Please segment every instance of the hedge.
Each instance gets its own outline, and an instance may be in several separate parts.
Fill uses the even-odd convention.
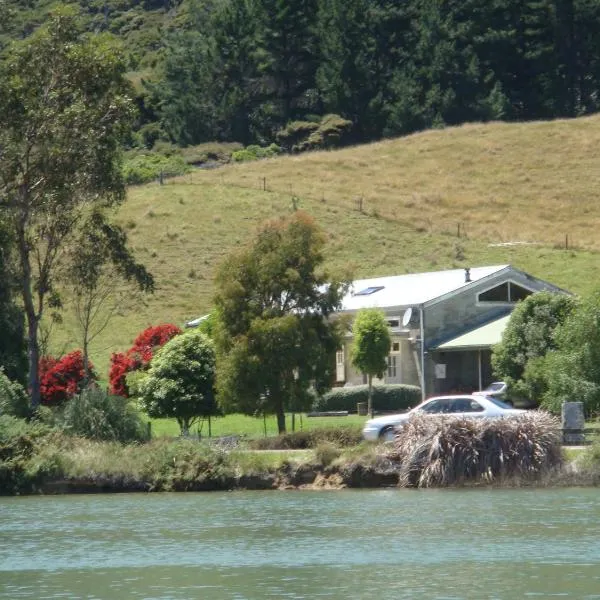
[[[373,386],[373,407],[375,411],[403,411],[413,407],[421,402],[421,389],[417,386],[398,384],[390,384]],[[368,402],[368,385],[359,385],[355,386],[334,388],[316,400],[313,406],[313,411],[341,411],[356,412],[358,402]]]

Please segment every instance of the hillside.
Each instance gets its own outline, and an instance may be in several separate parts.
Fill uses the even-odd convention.
[[[600,186],[600,116],[575,120],[518,124],[469,125],[335,151],[305,154],[229,166],[170,180],[163,186],[156,184],[130,188],[127,201],[117,216],[126,227],[138,256],[156,274],[157,291],[147,304],[114,319],[109,328],[94,344],[93,353],[100,371],[104,373],[110,352],[128,347],[136,333],[148,324],[168,321],[180,324],[210,310],[214,270],[227,253],[249,241],[260,222],[292,210],[292,195],[297,206],[313,215],[328,234],[327,260],[330,267],[353,270],[356,277],[442,269],[458,266],[509,263],[575,292],[588,293],[600,277],[600,242],[594,232],[600,216],[600,207],[596,199]],[[71,327],[68,319],[55,344],[72,348]],[[356,199],[363,196],[363,211],[359,212]]]

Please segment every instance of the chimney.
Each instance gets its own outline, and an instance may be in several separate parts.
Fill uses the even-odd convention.
[[[467,283],[471,281],[470,270],[471,269],[467,267],[466,269],[465,267],[465,283]]]

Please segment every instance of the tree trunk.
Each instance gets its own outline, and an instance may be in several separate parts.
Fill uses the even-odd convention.
[[[370,418],[373,418],[373,413],[372,392],[372,376],[370,373],[368,376],[368,413]]]
[[[277,413],[276,412],[277,420],[278,432],[280,435],[286,432],[285,413],[283,407],[283,403],[281,400],[278,404]]]
[[[32,412],[35,412],[40,405],[41,401],[41,396],[39,372],[39,353],[38,330],[40,314],[36,313],[31,285],[31,266],[29,260],[29,252],[24,232],[24,228],[19,228],[18,233],[19,250],[22,273],[21,286],[21,290],[27,323],[29,372],[28,373],[28,390],[30,395],[30,399]]]

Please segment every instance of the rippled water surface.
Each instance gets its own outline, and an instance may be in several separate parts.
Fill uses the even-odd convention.
[[[106,495],[0,498],[0,599],[220,599],[271,598],[484,599],[551,598],[600,599],[600,491],[593,489],[541,490],[513,490],[262,492]]]

